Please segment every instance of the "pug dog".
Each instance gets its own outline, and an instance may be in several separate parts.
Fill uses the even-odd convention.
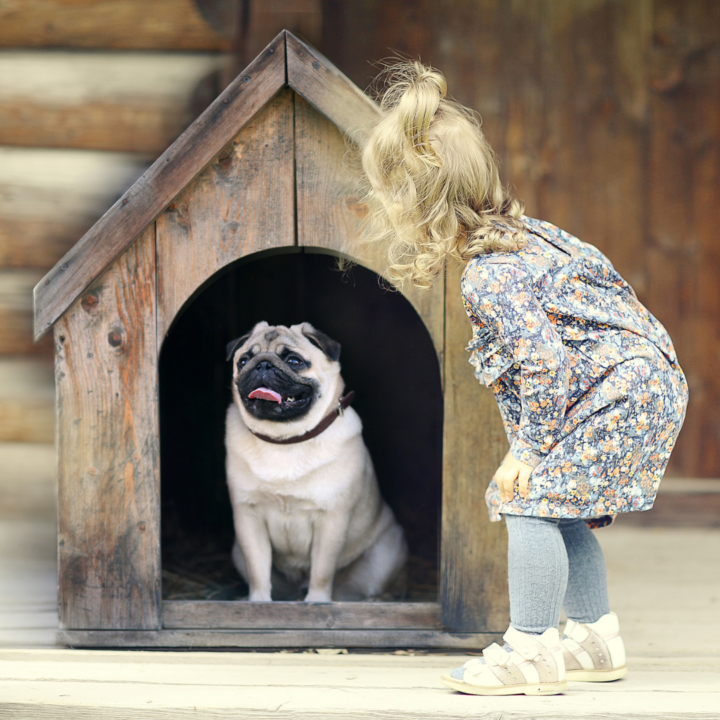
[[[227,355],[233,362],[232,395],[226,418],[226,468],[236,536],[232,556],[236,568],[249,585],[249,601],[270,601],[273,586],[289,582],[306,589],[305,602],[370,599],[380,594],[402,578],[408,552],[403,531],[380,493],[371,458],[362,438],[362,422],[349,404],[351,392],[343,398],[344,384],[340,371],[340,345],[308,323],[288,327],[260,322],[252,331],[228,344]]]

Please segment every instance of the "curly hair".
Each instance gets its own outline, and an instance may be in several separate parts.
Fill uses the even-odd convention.
[[[464,262],[476,255],[496,251],[513,251],[525,244],[524,227],[520,219],[525,207],[501,185],[495,154],[483,135],[477,113],[446,97],[447,85],[443,74],[416,61],[403,61],[388,66],[378,78],[385,88],[379,99],[383,113],[362,150],[362,166],[367,185],[364,200],[368,210],[364,225],[364,242],[382,245],[387,256],[389,279],[399,287],[408,282],[419,287],[431,287],[434,279],[442,272],[448,257]]]

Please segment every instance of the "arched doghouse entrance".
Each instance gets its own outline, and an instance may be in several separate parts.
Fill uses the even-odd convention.
[[[230,396],[231,366],[224,359],[225,344],[262,320],[287,325],[308,321],[342,344],[341,366],[347,388],[356,391],[354,406],[364,423],[364,438],[374,462],[381,490],[405,530],[410,550],[406,601],[437,601],[442,462],[442,394],[440,368],[432,340],[419,315],[403,295],[389,290],[374,272],[357,265],[340,272],[334,255],[287,247],[287,252],[255,253],[219,271],[184,305],[163,345],[159,362],[163,579],[163,597],[167,600],[195,599],[238,600],[248,593],[230,561],[230,549],[234,535],[231,510],[225,482],[224,419]],[[282,601],[300,598],[276,597]]]

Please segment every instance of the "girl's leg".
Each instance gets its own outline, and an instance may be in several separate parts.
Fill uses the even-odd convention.
[[[567,586],[563,605],[568,618],[581,623],[594,623],[610,611],[608,598],[605,562],[601,547],[593,533],[582,519],[576,520],[560,520],[559,529],[566,549],[569,568]]]
[[[559,528],[559,519],[505,515],[508,534],[508,570],[511,622],[512,627],[523,632],[540,634],[551,628],[556,628],[559,622],[560,613],[568,582],[568,557],[564,540]]]

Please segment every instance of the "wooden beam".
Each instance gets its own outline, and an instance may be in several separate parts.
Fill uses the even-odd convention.
[[[194,119],[192,100],[198,85],[230,62],[227,55],[203,53],[177,53],[89,52],[5,50],[0,53],[0,146],[54,147],[151,153],[154,157],[165,150]]]
[[[288,84],[300,95],[324,115],[354,142],[362,146],[372,127],[377,121],[380,115],[379,107],[330,62],[316,50],[289,33],[287,37],[287,50]]]
[[[177,193],[189,183],[239,130],[272,98],[285,83],[285,36],[281,33],[228,87],[196,121],[105,214],[81,240],[61,260],[35,288],[35,338],[41,338],[70,305],[133,241],[165,208]]]
[[[32,47],[161,50],[230,50],[232,46],[232,32],[224,33],[214,29],[204,20],[194,0],[94,0],[90,2],[68,2],[64,0],[24,0],[18,3],[3,3],[0,7],[0,47]]]
[[[59,600],[61,626],[69,628],[159,629],[160,625],[160,495],[156,315],[155,228],[153,223],[98,280],[91,290],[71,307],[55,328],[58,435]]]
[[[497,634],[467,633],[453,633],[430,630],[192,630],[168,630],[153,631],[59,630],[57,637],[57,644],[80,648],[84,647],[167,648],[175,647],[194,648],[290,648],[298,647],[319,648],[440,648],[472,650],[478,650],[499,639]]]
[[[165,601],[163,605],[163,628],[170,629],[287,629],[292,630],[313,629],[321,631],[328,630],[440,630],[439,619],[439,607],[437,603],[367,602],[307,603],[293,602],[252,603],[245,601]]]
[[[442,609],[441,622],[444,627],[461,632],[505,632],[509,618],[507,575],[507,541],[504,523],[490,523],[484,499],[486,488],[507,449],[507,443],[501,419],[493,394],[475,379],[465,348],[471,335],[471,329],[460,295],[460,266],[453,264],[448,267],[446,285],[444,428],[443,457],[443,502],[442,507],[440,600]]]

